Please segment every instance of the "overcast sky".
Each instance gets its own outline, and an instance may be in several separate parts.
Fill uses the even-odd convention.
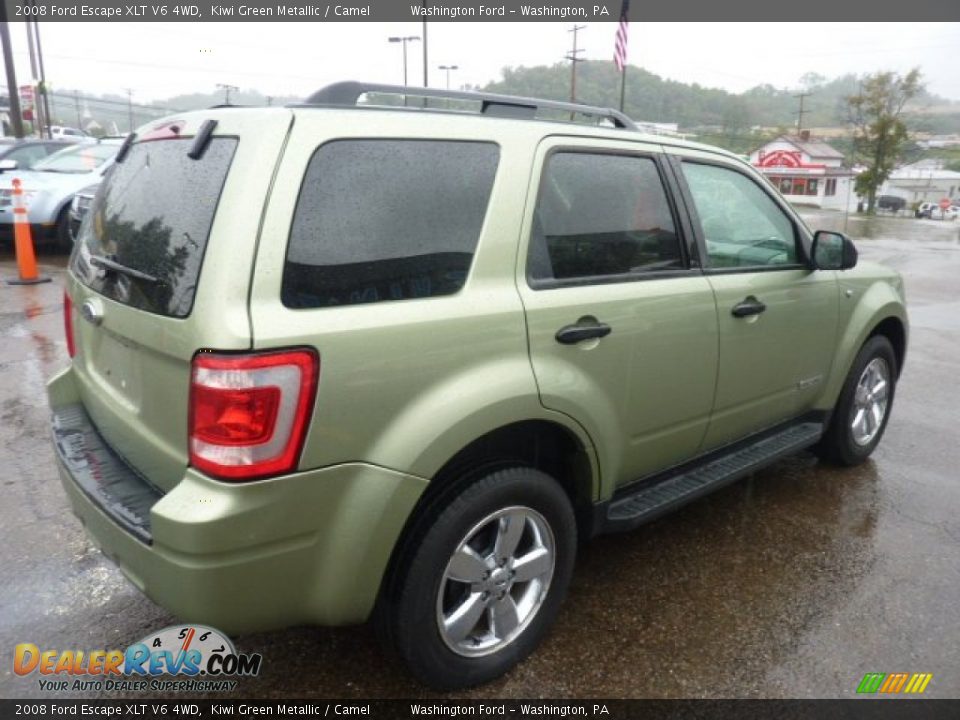
[[[47,78],[55,88],[77,88],[96,93],[123,93],[123,88],[134,88],[134,101],[158,100],[185,92],[210,92],[219,82],[258,90],[268,95],[305,95],[332,81],[350,79],[402,83],[401,45],[386,42],[389,35],[421,34],[421,23],[250,23],[40,23]],[[632,23],[628,61],[664,77],[738,92],[765,82],[781,88],[796,88],[800,76],[811,70],[832,78],[847,72],[904,71],[920,65],[931,92],[960,101],[960,23],[866,24],[795,23]],[[498,78],[504,66],[551,64],[562,59],[570,44],[569,23],[442,23],[429,24],[430,85],[443,86],[445,79],[437,64],[457,64],[451,84],[482,84]],[[590,23],[579,37],[589,59],[612,59],[615,23]],[[11,23],[18,77],[25,80],[30,73],[24,24]],[[410,45],[409,66],[411,84],[422,82],[422,48],[416,43]]]

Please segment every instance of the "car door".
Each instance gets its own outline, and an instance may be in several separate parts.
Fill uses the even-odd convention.
[[[604,491],[690,458],[699,450],[707,426],[714,393],[718,351],[715,302],[710,285],[689,255],[690,233],[668,192],[670,178],[658,145],[554,137],[545,139],[538,148],[524,223],[517,283],[525,307],[531,361],[543,404],[578,420],[595,441],[602,469]]]
[[[706,275],[716,297],[720,350],[716,398],[703,449],[710,450],[799,415],[810,408],[829,372],[835,346],[838,317],[838,285],[834,271],[812,271],[806,261],[809,235],[794,214],[777,199],[763,178],[736,160],[695,152],[674,160],[691,211]]]

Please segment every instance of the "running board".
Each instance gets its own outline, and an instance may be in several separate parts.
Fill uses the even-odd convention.
[[[741,443],[714,454],[696,465],[687,465],[655,482],[645,482],[635,491],[613,499],[607,506],[606,516],[602,521],[601,532],[614,532],[630,530],[739,479],[779,459],[796,453],[816,443],[824,431],[824,424],[817,422],[793,424],[745,445]]]

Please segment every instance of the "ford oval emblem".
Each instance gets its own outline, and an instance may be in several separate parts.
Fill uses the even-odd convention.
[[[92,300],[87,300],[80,306],[80,313],[82,317],[93,325],[98,326],[102,323],[103,317],[102,308],[99,303]]]

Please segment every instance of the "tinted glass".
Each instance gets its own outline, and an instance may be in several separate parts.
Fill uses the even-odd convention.
[[[794,225],[789,218],[760,186],[744,175],[733,170],[705,164],[683,163],[683,169],[705,237],[709,266],[714,268],[733,267],[751,267],[771,265],[791,265],[798,263]]]
[[[82,282],[110,298],[149,312],[184,318],[191,310],[206,244],[219,198],[237,143],[234,138],[213,138],[199,161],[187,157],[193,138],[184,138],[139,143],[132,146],[123,162],[112,166],[81,228],[71,266]],[[152,276],[154,281],[100,268],[90,262],[93,256],[106,257],[131,269]]]
[[[430,297],[455,293],[464,286],[485,216],[499,157],[499,147],[490,143],[402,140],[341,140],[324,145],[314,154],[307,169],[294,217],[282,284],[282,300],[288,308],[309,308]]]
[[[528,274],[533,281],[541,281],[622,276],[627,279],[636,274],[683,267],[680,244],[664,188],[653,159],[640,157],[562,152],[550,156],[545,168],[532,230]]]

